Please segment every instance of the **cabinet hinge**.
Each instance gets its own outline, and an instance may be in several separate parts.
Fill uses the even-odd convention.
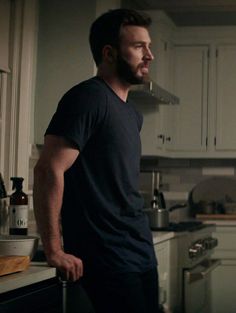
[[[216,147],[216,137],[214,137],[214,144]]]

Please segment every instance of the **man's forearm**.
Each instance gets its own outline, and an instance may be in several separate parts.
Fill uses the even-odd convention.
[[[62,249],[61,233],[60,228],[60,214],[62,202],[62,198],[64,186],[64,178],[63,173],[56,174],[48,170],[36,165],[34,175],[34,188],[33,192],[34,204],[34,209],[38,230],[40,234],[43,244],[45,252],[48,258],[52,254]]]

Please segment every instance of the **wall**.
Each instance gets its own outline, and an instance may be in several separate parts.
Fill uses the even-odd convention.
[[[65,91],[80,81],[94,75],[94,65],[90,51],[88,41],[89,26],[92,22],[96,14],[96,0],[85,1],[79,0],[72,0],[68,1],[60,0],[39,0],[39,22],[38,43],[36,82],[35,93],[34,124],[34,143],[43,143],[43,135],[50,119],[55,110],[59,100]]]

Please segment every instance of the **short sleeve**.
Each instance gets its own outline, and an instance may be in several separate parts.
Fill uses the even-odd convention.
[[[73,142],[77,146],[80,151],[82,151],[87,142],[94,132],[101,126],[105,119],[106,113],[106,105],[107,101],[105,93],[95,85],[90,85],[82,84],[76,86],[66,93],[59,102],[57,110],[53,116],[47,129],[45,134],[51,134],[65,137],[69,141]]]

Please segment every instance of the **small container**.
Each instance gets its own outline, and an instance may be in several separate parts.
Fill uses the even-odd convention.
[[[12,235],[27,235],[28,231],[28,196],[23,191],[23,180],[25,180],[21,177],[12,177],[11,179],[13,182],[13,190],[17,190],[10,196],[9,218],[9,234]]]

